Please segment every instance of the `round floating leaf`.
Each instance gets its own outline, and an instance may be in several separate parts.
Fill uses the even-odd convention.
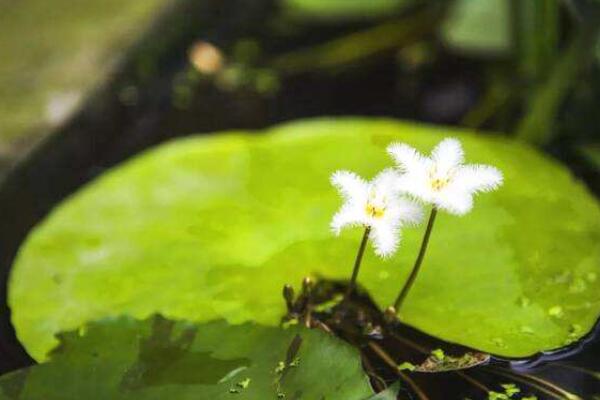
[[[358,352],[343,342],[318,330],[296,329],[282,329],[248,324],[233,326],[221,321],[197,325],[157,317],[142,321],[122,317],[93,323],[83,329],[60,335],[60,345],[51,355],[49,362],[10,374],[0,378],[0,399],[14,398],[55,400],[82,399],[215,399],[305,399],[364,400],[373,396],[367,377],[363,372]]]
[[[383,168],[393,165],[384,150],[391,141],[404,141],[428,153],[444,136],[455,136],[463,141],[468,162],[492,164],[504,171],[505,183],[498,191],[477,196],[474,211],[463,217],[439,214],[423,268],[404,306],[402,320],[432,335],[495,354],[517,357],[560,347],[581,337],[592,327],[600,311],[600,209],[595,199],[564,168],[527,146],[506,139],[479,136],[472,133],[392,121],[348,118],[336,120],[324,119],[287,124],[259,134],[232,133],[179,140],[150,151],[108,173],[67,200],[34,230],[19,254],[10,282],[9,298],[18,335],[31,353],[40,360],[55,343],[54,334],[105,316],[126,313],[143,319],[156,311],[172,317],[202,321],[222,317],[235,324],[250,320],[267,325],[276,325],[285,311],[280,289],[286,282],[297,286],[305,275],[348,280],[362,233],[360,229],[346,231],[336,239],[328,229],[330,218],[342,202],[329,182],[329,175],[336,169],[350,169],[370,178]],[[368,250],[358,279],[382,308],[391,304],[408,275],[425,227],[405,229],[399,252],[388,260],[378,259]]]

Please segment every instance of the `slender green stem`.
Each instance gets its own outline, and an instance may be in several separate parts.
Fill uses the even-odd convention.
[[[421,266],[428,244],[431,233],[437,213],[437,208],[433,207],[431,211],[428,223],[423,239],[419,253],[409,277],[398,296],[394,304],[394,307],[397,313],[399,311],[402,304],[409,292],[417,276]]]
[[[353,291],[356,285],[356,281],[358,274],[360,266],[364,253],[370,232],[371,228],[366,226],[362,239],[355,262],[352,274],[345,296],[344,300],[348,300]]]

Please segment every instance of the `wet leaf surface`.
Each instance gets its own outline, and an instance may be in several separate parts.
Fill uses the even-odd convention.
[[[402,321],[436,337],[493,354],[518,357],[564,346],[584,336],[593,327],[600,310],[600,211],[597,201],[564,168],[525,145],[460,131],[391,121],[350,118],[338,120],[323,119],[289,124],[274,128],[263,135],[236,133],[176,141],[146,153],[103,176],[62,204],[33,232],[21,250],[11,277],[9,298],[18,335],[31,353],[40,361],[55,344],[54,334],[109,315],[129,314],[142,319],[157,311],[176,318],[203,321],[221,318],[237,323],[253,320],[266,325],[277,325],[286,308],[279,297],[283,284],[299,282],[307,275],[336,279],[348,279],[361,232],[349,230],[336,239],[328,230],[329,220],[341,202],[328,180],[335,169],[351,169],[367,177],[392,164],[383,150],[390,141],[401,140],[427,152],[444,136],[456,136],[464,142],[468,162],[492,164],[504,171],[506,184],[499,191],[477,197],[475,210],[463,218],[439,215],[423,268],[404,306]],[[394,300],[413,263],[424,228],[406,229],[398,255],[382,262],[368,250],[358,279],[382,310]]]

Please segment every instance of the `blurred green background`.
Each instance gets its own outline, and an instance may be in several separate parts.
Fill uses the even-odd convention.
[[[592,0],[566,1],[457,0],[453,1],[385,0],[370,1],[310,0],[256,1],[265,5],[261,16],[249,11],[247,19],[264,18],[264,26],[255,37],[239,37],[218,50],[225,61],[215,79],[223,91],[252,89],[260,95],[285,95],[285,81],[299,75],[323,80],[323,73],[352,74],[361,69],[370,72],[374,80],[371,90],[378,91],[383,82],[393,85],[377,98],[367,86],[357,86],[354,96],[369,98],[370,104],[341,102],[331,107],[334,113],[391,115],[503,132],[547,147],[583,174],[590,174],[588,167],[597,170],[599,155],[596,108],[599,89],[598,3]],[[193,24],[194,14],[188,13],[189,22],[182,19],[184,1],[168,0],[87,1],[59,0],[48,2],[33,0],[14,2],[0,1],[0,170],[5,170],[35,146],[41,138],[59,129],[83,107],[93,90],[103,85],[120,68],[133,43],[140,43],[152,28],[151,21],[168,14],[172,24]],[[180,73],[171,72],[174,105],[185,106],[193,96],[197,79],[179,65]],[[163,42],[141,53],[137,72],[147,77],[159,57],[158,46],[180,47],[190,38],[162,36]],[[249,1],[233,1],[201,11],[207,13],[238,13],[243,20],[246,9],[257,7]],[[128,102],[137,95],[135,83],[121,94]],[[295,104],[309,114],[316,113],[300,100]],[[326,79],[339,82],[344,79],[330,74]]]

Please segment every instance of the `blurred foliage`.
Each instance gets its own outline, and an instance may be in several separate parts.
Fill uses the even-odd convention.
[[[583,156],[591,163],[592,163],[597,170],[600,171],[600,145],[596,145],[598,146],[583,146],[579,148],[580,151]]]
[[[478,197],[474,211],[463,218],[440,215],[422,272],[405,304],[404,321],[434,336],[503,356],[527,356],[539,351],[561,347],[584,335],[593,326],[600,311],[600,283],[597,267],[600,257],[600,207],[587,191],[563,168],[527,146],[500,138],[488,138],[469,132],[392,121],[349,118],[340,120],[324,119],[283,125],[256,137],[238,133],[180,140],[145,154],[97,180],[65,203],[32,233],[19,254],[11,277],[9,298],[18,335],[32,355],[40,360],[55,343],[54,334],[105,316],[124,313],[143,318],[155,312],[175,317],[203,321],[221,317],[235,323],[251,320],[276,326],[285,310],[280,290],[285,283],[297,284],[307,275],[347,280],[361,233],[350,229],[337,239],[328,231],[329,220],[341,201],[329,183],[329,174],[338,169],[351,169],[368,178],[384,167],[392,165],[385,152],[386,144],[399,139],[427,152],[447,134],[463,140],[469,162],[481,162],[497,166],[505,173],[505,184],[499,191]],[[422,235],[423,227],[405,230],[399,254],[384,262],[367,252],[359,280],[382,308],[390,305],[408,274]]]
[[[592,65],[592,56],[600,41],[600,9],[598,2],[583,0],[564,1],[552,0],[533,0],[529,1],[507,0],[456,0],[441,31],[443,42],[449,45],[451,50],[474,59],[483,60],[490,55],[502,55],[509,63],[495,61],[487,62],[483,68],[487,76],[484,93],[480,102],[465,116],[464,123],[470,126],[479,126],[487,122],[486,126],[514,133],[519,139],[538,145],[547,146],[560,140],[562,157],[573,152],[574,137],[597,143],[598,138],[592,127],[596,125],[595,118],[585,114],[585,104],[578,103],[574,105],[568,104],[571,99],[581,97],[582,86],[588,86],[582,91],[600,93],[600,86],[585,79],[598,71],[598,65]],[[565,109],[569,109],[569,121],[580,120],[574,124],[565,121]],[[586,126],[587,134],[582,135],[582,125]],[[581,113],[575,116],[579,104]]]
[[[374,27],[364,30],[305,49],[299,50],[281,55],[272,61],[271,66],[281,74],[289,75],[326,70],[335,70],[350,65],[355,65],[362,62],[367,62],[370,58],[413,42],[418,37],[431,30],[431,25],[439,22],[442,16],[439,9],[426,10],[379,24]]]
[[[528,85],[539,83],[549,74],[554,63],[559,50],[560,20],[559,0],[535,0],[527,1],[511,0],[512,17],[510,24],[512,28],[516,50],[517,73],[522,83]]]
[[[520,122],[516,132],[517,137],[529,142],[537,144],[547,144],[557,135],[553,125],[557,119],[559,108],[564,101],[580,75],[583,67],[588,64],[592,56],[590,49],[600,31],[600,25],[595,21],[589,21],[590,25],[583,28],[576,35],[569,47],[563,51],[561,56],[549,73],[548,79],[534,91],[528,104],[529,110]]]
[[[109,399],[113,400],[188,399],[297,399],[366,400],[374,395],[362,369],[359,354],[342,341],[320,331],[296,328],[286,330],[249,324],[233,326],[221,321],[197,325],[156,317],[141,321],[122,317],[92,323],[80,330],[59,334],[60,344],[53,352],[48,362],[15,372],[0,378],[0,399],[51,400]]]
[[[597,41],[596,39],[595,50],[595,54],[596,60],[599,64],[600,62],[600,36]]]
[[[149,21],[158,7],[164,4],[165,0],[102,0],[72,1],[20,0],[22,1],[0,1],[0,151],[18,140],[23,141],[29,136],[38,137],[46,133],[46,129],[59,123],[77,108],[88,92],[101,81],[127,46],[135,40],[140,31]]]
[[[464,53],[482,55],[506,55],[510,52],[512,43],[511,34],[511,16],[510,3],[505,0],[457,0],[451,8],[446,19],[441,28],[441,34],[443,42],[454,50]]]
[[[279,56],[272,65],[283,73],[306,73],[328,68],[339,73],[345,67],[349,70],[376,58],[383,60],[393,48],[397,49],[400,63],[396,77],[403,92],[397,94],[406,98],[406,107],[423,97],[431,98],[434,106],[437,98],[444,102],[433,111],[418,112],[414,117],[437,122],[449,122],[471,127],[480,127],[514,134],[521,140],[545,147],[574,135],[573,128],[562,121],[568,100],[585,74],[598,67],[590,64],[600,29],[599,10],[595,2],[584,1],[534,0],[525,2],[516,0],[457,0],[445,3],[446,15],[438,15],[434,11],[444,10],[437,1],[420,2],[398,14],[397,21],[384,20],[367,29],[353,32],[322,44]],[[428,53],[419,65],[411,65],[407,68],[405,55],[413,48],[433,48],[429,35],[432,26],[438,26],[438,39],[444,46]],[[479,97],[460,118],[436,118],[436,114],[452,109],[454,103],[459,104],[463,95],[462,90],[480,92]],[[574,152],[571,142],[563,140],[560,158]],[[457,85],[452,92],[453,79],[470,79],[468,89]],[[594,120],[585,123],[588,127],[587,141],[598,142],[589,127],[594,126]],[[457,62],[462,64],[464,71],[457,76],[451,66]],[[430,88],[427,82],[432,80],[444,82]],[[596,86],[590,89],[599,92],[600,87]]]

